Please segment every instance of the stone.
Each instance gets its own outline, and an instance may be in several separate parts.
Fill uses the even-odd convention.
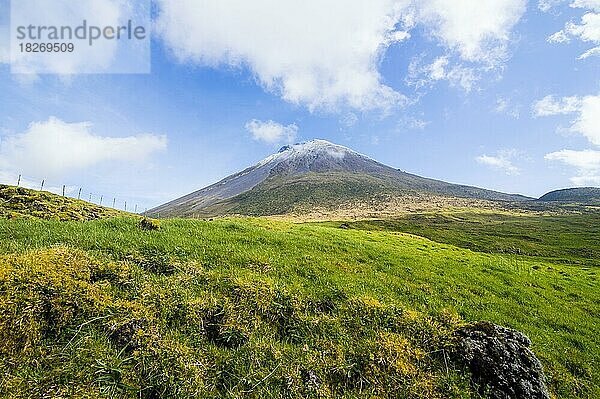
[[[456,361],[470,370],[473,382],[478,386],[482,394],[486,393],[490,399],[549,399],[550,395],[546,386],[546,381],[540,361],[530,349],[531,341],[523,333],[487,322],[478,322],[459,329],[456,333],[458,341],[453,357]]]

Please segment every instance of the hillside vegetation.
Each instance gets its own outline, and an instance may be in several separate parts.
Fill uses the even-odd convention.
[[[597,321],[600,314],[600,285],[596,266],[563,262],[550,256],[537,259],[528,256],[481,253],[393,231],[369,231],[331,226],[301,225],[257,219],[227,219],[210,222],[187,220],[162,221],[160,230],[143,230],[135,218],[116,218],[82,223],[33,220],[0,220],[0,373],[0,397],[113,397],[150,398],[305,397],[458,398],[477,397],[467,373],[448,359],[454,343],[453,332],[466,322],[487,320],[523,331],[533,340],[533,349],[545,366],[551,390],[560,398],[595,398],[599,396],[600,337]]]
[[[568,202],[577,203],[600,204],[600,188],[594,187],[585,187],[581,188],[573,188],[553,191],[546,194],[539,199],[541,201],[549,201]]]
[[[126,215],[126,213],[112,209],[96,205],[85,201],[60,196],[47,192],[31,190],[20,187],[10,186],[0,184],[0,218],[30,218],[47,219],[67,221],[68,220],[91,220]]]
[[[388,177],[379,177],[367,174],[352,174],[337,172],[329,173],[309,173],[293,176],[269,178],[259,185],[244,193],[199,209],[185,206],[162,210],[160,217],[210,217],[222,215],[267,216],[281,215],[294,216],[310,219],[345,217],[384,217],[408,212],[445,209],[449,207],[491,209],[510,205],[515,206],[522,203],[495,202],[489,200],[436,194],[421,190],[410,189],[396,184]],[[157,211],[150,211],[151,215],[158,216]]]
[[[573,212],[542,214],[533,212],[527,213],[490,212],[467,210],[457,210],[449,212],[438,212],[416,213],[382,219],[362,220],[344,223],[350,228],[371,231],[392,231],[408,233],[428,238],[434,241],[453,245],[479,252],[520,255],[535,260],[546,260],[558,263],[600,267],[600,210],[587,209],[584,213]],[[328,226],[339,226],[341,222],[323,222]]]
[[[115,217],[119,212],[55,195],[2,186],[3,202],[0,206],[0,374],[0,397],[167,398],[307,397],[334,398],[479,398],[479,387],[471,386],[469,372],[452,362],[457,330],[467,323],[486,320],[522,331],[532,339],[534,351],[542,361],[556,398],[595,398],[600,396],[600,283],[598,274],[600,213],[552,215],[453,211],[417,214],[378,220],[300,224],[261,219],[183,220],[153,221],[130,217]]]

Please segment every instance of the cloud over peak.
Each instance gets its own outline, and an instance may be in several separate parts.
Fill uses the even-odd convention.
[[[298,130],[298,126],[296,124],[292,124],[285,126],[271,120],[265,122],[255,119],[245,125],[246,130],[251,133],[254,140],[258,141],[262,141],[269,144],[285,143],[289,144],[294,142],[296,138]]]

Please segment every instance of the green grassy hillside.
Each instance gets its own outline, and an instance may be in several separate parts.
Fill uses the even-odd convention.
[[[305,397],[476,398],[465,372],[444,361],[453,344],[452,331],[465,322],[487,320],[523,331],[533,340],[533,349],[545,366],[551,389],[558,398],[595,398],[600,396],[600,280],[592,255],[579,255],[576,262],[567,262],[570,254],[555,258],[550,252],[539,258],[522,255],[477,252],[394,231],[373,231],[314,225],[299,225],[256,219],[203,221],[181,220],[163,221],[160,231],[141,230],[137,219],[122,218],[79,223],[36,220],[0,220],[0,373],[0,395],[4,397],[141,397],[150,398]]]
[[[600,210],[588,209],[584,212],[554,213],[547,215],[536,213],[505,213],[474,211],[461,211],[418,213],[383,219],[363,220],[345,223],[351,228],[369,231],[392,231],[408,233],[428,238],[434,241],[453,245],[479,252],[520,255],[534,259],[545,259],[553,262],[586,266],[600,267]],[[328,226],[339,226],[341,222],[323,222]]]
[[[96,205],[85,201],[59,196],[51,193],[32,190],[19,187],[9,186],[0,184],[0,218],[34,218],[60,220],[89,220],[126,215],[126,213],[112,209]]]

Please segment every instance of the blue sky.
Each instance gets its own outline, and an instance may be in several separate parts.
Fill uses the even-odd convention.
[[[226,1],[156,2],[150,74],[61,74],[25,75],[11,74],[7,50],[10,3],[0,0],[0,21],[3,44],[0,48],[0,182],[11,183],[19,173],[30,186],[45,178],[47,187],[83,187],[84,197],[118,198],[143,210],[202,187],[253,164],[287,143],[320,138],[347,146],[393,167],[428,177],[537,197],[550,190],[574,186],[600,186],[600,4],[599,0],[541,1],[508,0],[447,2],[435,0],[421,2],[384,0],[370,2],[333,0],[326,10],[321,2]]]

